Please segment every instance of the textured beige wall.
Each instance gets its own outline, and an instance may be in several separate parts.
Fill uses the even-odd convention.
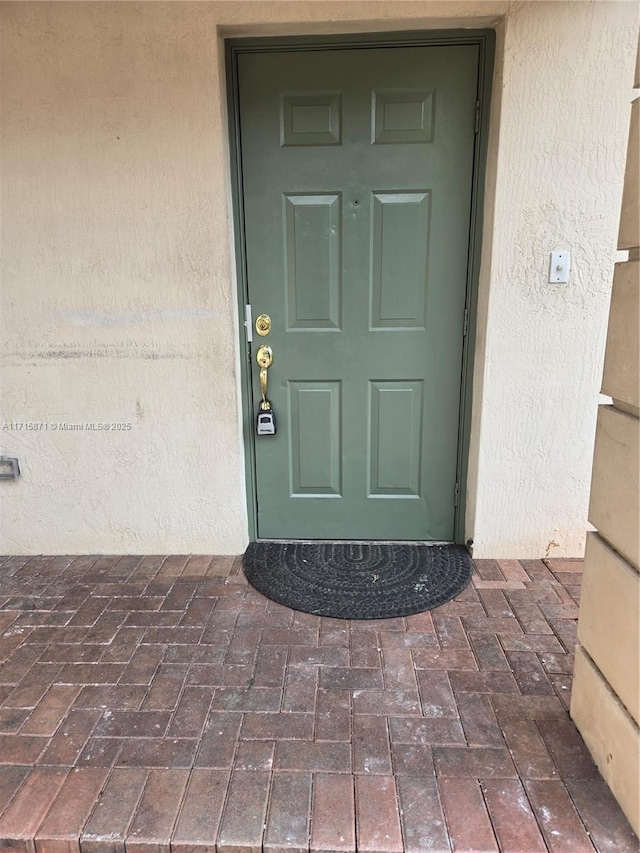
[[[2,433],[2,450],[19,454],[25,472],[19,483],[2,485],[2,549],[15,552],[232,551],[241,548],[246,527],[237,407],[233,285],[230,277],[226,157],[214,20],[211,10],[187,3],[170,6],[78,3],[3,4],[2,235],[5,258],[1,315],[4,348],[2,420],[47,423],[47,431]],[[131,429],[123,432],[52,431],[51,423],[131,423]]]
[[[222,45],[223,35],[354,31],[496,25],[499,35],[487,201],[480,307],[468,527],[479,556],[576,555],[582,548],[597,396],[628,122],[624,79],[631,81],[636,24],[634,3],[367,2],[308,2],[160,3],[2,3],[2,134],[0,200],[2,219],[2,422],[42,424],[40,430],[2,429],[0,453],[20,455],[25,475],[16,483],[0,483],[0,550],[7,552],[238,552],[248,539],[238,385],[239,340],[235,301]],[[546,284],[549,250],[571,248],[574,270],[568,286]],[[126,431],[54,430],[52,424],[131,423]]]
[[[489,557],[579,555],[583,552],[596,413],[619,216],[637,32],[637,9],[630,3],[518,3],[505,21],[500,126],[495,193],[495,218],[493,232],[486,236],[481,300],[486,297],[485,362],[477,361],[476,388],[482,370],[482,398],[476,402],[473,444],[475,511],[467,523],[476,544],[476,555]],[[570,282],[562,285],[548,283],[549,251],[567,249],[573,254]]]

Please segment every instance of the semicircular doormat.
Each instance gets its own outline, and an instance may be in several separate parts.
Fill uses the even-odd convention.
[[[243,557],[244,572],[252,586],[269,598],[297,610],[323,616],[360,620],[406,616],[432,609],[450,600],[460,593],[469,583],[473,569],[471,557],[464,547],[456,545],[432,545],[392,543],[310,542],[254,542],[249,545]]]

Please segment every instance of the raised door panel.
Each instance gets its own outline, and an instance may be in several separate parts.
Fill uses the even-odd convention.
[[[341,234],[341,202],[339,194],[296,195],[287,193],[284,197],[285,273],[287,292],[287,325],[289,329],[302,330],[324,329],[340,329],[341,278],[340,262]]]
[[[398,328],[426,328],[427,282],[429,231],[430,193],[426,190],[414,192],[374,192],[371,237],[371,325],[373,329]]]
[[[420,494],[420,486],[423,425],[423,381],[372,381],[370,385],[369,448],[369,497],[374,498],[386,497],[416,499]]]
[[[372,93],[372,143],[377,144],[394,144],[428,142],[432,142],[434,129],[434,92],[422,90],[379,90]]]
[[[289,382],[290,440],[290,491],[292,497],[341,497],[341,382]]]
[[[282,93],[280,97],[280,140],[283,147],[340,145],[341,141],[341,94],[337,92],[307,92],[305,93]]]

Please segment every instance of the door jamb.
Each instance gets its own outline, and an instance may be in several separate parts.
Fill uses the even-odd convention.
[[[457,453],[457,502],[454,519],[454,542],[464,543],[467,477],[471,424],[473,366],[476,340],[476,328],[484,195],[488,140],[491,88],[495,50],[495,32],[490,29],[473,30],[438,30],[341,35],[228,39],[225,43],[234,235],[237,277],[238,316],[244,318],[248,295],[244,217],[244,201],[240,141],[238,57],[246,53],[254,53],[405,46],[439,46],[469,44],[478,46],[477,132],[475,138],[465,306],[465,326],[468,332],[463,338],[462,365]],[[249,541],[257,540],[257,489],[255,465],[254,427],[256,415],[252,385],[251,345],[248,341],[244,324],[241,319],[240,364],[241,374],[243,439],[245,455],[246,489]]]

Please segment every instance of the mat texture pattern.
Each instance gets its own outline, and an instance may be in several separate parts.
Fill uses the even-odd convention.
[[[463,546],[383,543],[302,543],[255,542],[249,545],[243,557],[243,568],[248,581],[259,591],[269,598],[294,609],[318,615],[348,619],[378,619],[410,615],[434,608],[452,599],[466,587],[470,580],[473,568],[471,557]]]

